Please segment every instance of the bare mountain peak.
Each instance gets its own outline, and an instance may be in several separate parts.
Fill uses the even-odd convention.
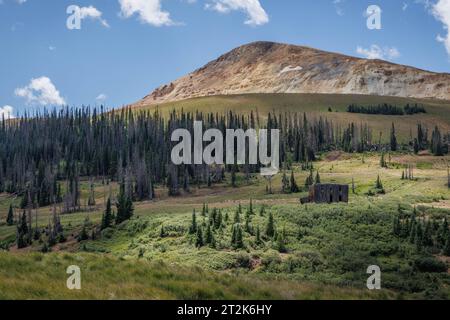
[[[422,98],[430,98],[450,100],[450,75],[430,72],[379,60],[367,60],[319,50],[303,46],[298,46],[272,42],[258,41],[238,47],[210,62],[203,67],[183,77],[157,89],[136,104],[137,106],[152,105],[204,96],[254,93],[302,93],[359,94]]]

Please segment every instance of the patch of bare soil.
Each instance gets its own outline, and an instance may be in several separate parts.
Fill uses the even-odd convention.
[[[340,160],[344,153],[345,152],[339,151],[332,151],[327,154],[325,158],[326,161],[335,161]]]
[[[420,206],[431,207],[439,209],[449,209],[450,211],[450,200],[442,200],[438,202],[426,203],[422,203],[416,204],[416,206]]]
[[[436,256],[437,259],[445,263],[446,263],[449,268],[448,267],[447,273],[450,274],[450,257],[445,256],[441,256],[440,255]]]

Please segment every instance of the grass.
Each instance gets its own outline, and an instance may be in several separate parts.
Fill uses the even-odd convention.
[[[37,253],[29,254],[0,253],[0,299],[142,299],[186,299],[190,300],[203,299],[361,299],[383,299],[393,297],[393,292],[373,292],[351,288],[338,288],[331,286],[321,286],[305,282],[291,281],[280,279],[266,279],[262,277],[209,272],[197,267],[172,266],[162,262],[154,262],[126,260],[107,255],[54,253],[45,255]],[[65,282],[69,276],[65,270],[73,264],[81,268],[81,290],[68,290]]]

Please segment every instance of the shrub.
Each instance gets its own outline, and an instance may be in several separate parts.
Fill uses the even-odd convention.
[[[419,258],[414,261],[414,265],[415,269],[421,272],[423,272],[436,273],[447,272],[447,266],[444,262],[436,260],[437,259],[430,257],[426,257],[428,258]]]

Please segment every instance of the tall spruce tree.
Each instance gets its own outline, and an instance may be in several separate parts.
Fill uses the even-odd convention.
[[[14,223],[14,210],[12,204],[11,204],[9,208],[7,218],[6,217],[6,222],[8,226],[12,226]]]
[[[113,218],[111,206],[111,200],[112,199],[108,198],[105,211],[102,217],[101,228],[101,230],[103,230],[112,226]]]

